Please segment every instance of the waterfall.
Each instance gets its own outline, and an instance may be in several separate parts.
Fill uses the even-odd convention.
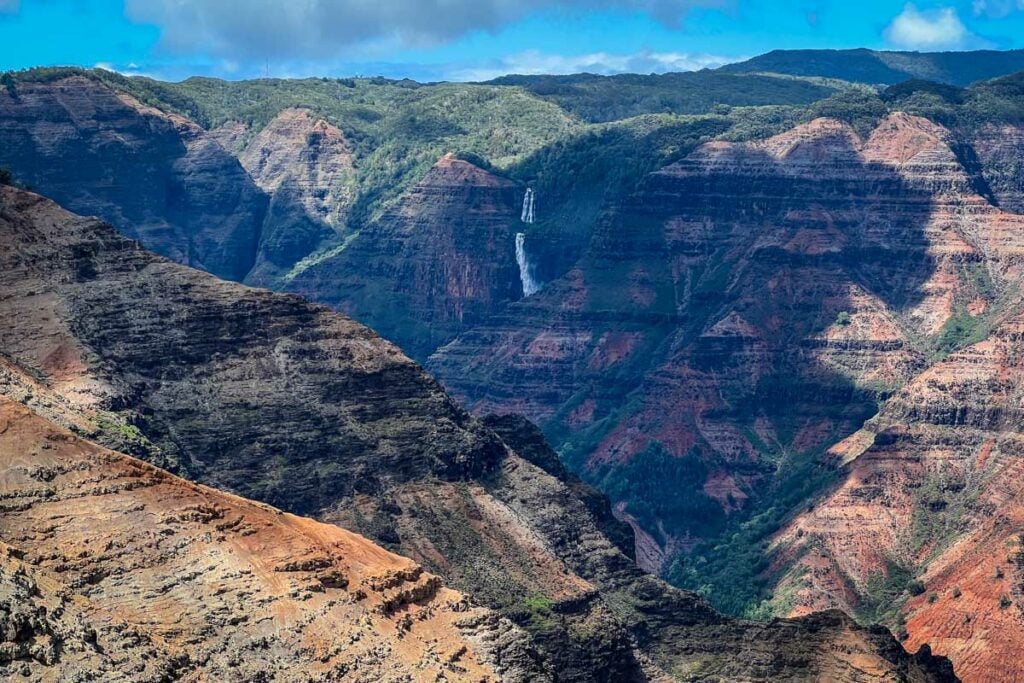
[[[531,273],[529,264],[525,249],[525,233],[518,232],[515,236],[516,259],[519,269],[521,283],[524,296],[529,296],[536,292],[540,289],[540,285],[534,279]],[[532,220],[532,212],[530,216]]]
[[[523,202],[521,217],[521,222],[528,224],[533,224],[535,221],[534,203],[535,201],[533,188],[528,188],[526,191]]]

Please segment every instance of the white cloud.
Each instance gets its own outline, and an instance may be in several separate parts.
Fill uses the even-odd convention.
[[[678,25],[689,9],[695,6],[723,6],[731,0],[126,0],[127,15],[134,21],[157,25],[162,31],[161,45],[170,50],[235,59],[320,59],[340,56],[354,46],[382,43],[394,46],[423,46],[451,41],[474,30],[493,31],[538,11],[576,11],[611,9],[646,12],[666,25]]]
[[[590,73],[605,74],[636,73],[660,73],[696,70],[720,66],[737,59],[712,55],[669,52],[643,52],[628,54],[617,54],[601,52],[579,55],[555,55],[531,50],[490,62],[484,65],[464,66],[453,65],[445,70],[445,79],[459,81],[483,81],[509,74],[525,75]]]
[[[1004,18],[1010,14],[1015,10],[1024,10],[1024,0],[974,0],[972,4],[972,8],[974,16],[981,16],[994,19]]]
[[[962,48],[978,39],[968,31],[953,8],[943,8],[921,12],[911,3],[907,3],[903,10],[884,31],[885,38],[894,46],[907,49],[922,50],[934,50]]]

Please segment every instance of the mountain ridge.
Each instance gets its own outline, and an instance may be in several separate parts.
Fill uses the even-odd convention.
[[[1024,50],[982,50],[931,52],[873,50],[860,48],[843,50],[808,49],[804,50],[775,50],[744,61],[722,66],[718,70],[733,73],[754,73],[758,72],[781,73],[796,76],[813,76],[882,85],[891,85],[916,78],[961,86],[1002,76],[1024,69]]]

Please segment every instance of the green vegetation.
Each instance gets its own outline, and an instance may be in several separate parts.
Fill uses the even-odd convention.
[[[899,110],[926,117],[969,136],[973,130],[986,125],[1003,123],[1016,124],[1024,123],[1024,71],[993,80],[979,83],[967,89],[952,88],[940,84],[916,80],[891,87],[880,95],[890,109]]]
[[[0,185],[14,185],[13,177],[12,173],[8,169],[4,168],[0,168]]]
[[[138,427],[131,423],[129,416],[111,412],[99,412],[92,421],[93,431],[88,437],[100,444],[113,450],[140,457],[159,466],[175,471],[180,471],[179,464],[170,452],[162,448],[148,439]]]
[[[615,121],[647,114],[706,114],[721,106],[805,105],[828,96],[838,88],[835,84],[777,75],[753,74],[733,74],[720,71],[703,71],[654,75],[627,74],[611,76],[584,74],[560,76],[508,76],[496,79],[491,84],[521,87],[558,105],[562,108],[586,121],[595,123]]]
[[[836,325],[841,326],[846,326],[850,325],[851,321],[849,313],[846,311],[840,311],[837,315],[835,322]]]
[[[758,604],[748,609],[745,614],[748,618],[760,621],[768,621],[777,616],[788,614],[795,606],[798,593],[809,584],[805,578],[808,569],[801,565],[794,573],[782,582],[782,587],[775,593],[767,596]]]
[[[815,103],[809,107],[804,117],[806,121],[822,117],[833,118],[850,124],[862,138],[866,138],[888,112],[888,108],[879,96],[868,88],[851,88],[837,93],[829,98]]]
[[[596,478],[598,487],[614,500],[626,502],[626,509],[645,529],[656,530],[661,523],[677,532],[683,530],[702,536],[716,533],[724,523],[725,516],[721,506],[701,491],[708,474],[707,468],[695,452],[680,458],[673,456],[657,443],[653,443],[645,449],[630,458],[628,462],[608,469]]]
[[[869,623],[896,624],[900,627],[899,616],[900,608],[905,601],[908,595],[922,595],[926,589],[923,583],[915,578],[911,569],[891,561],[884,570],[874,571],[869,575],[864,588],[864,597],[855,615],[861,623]]]
[[[980,341],[986,336],[987,326],[981,324],[981,319],[970,314],[965,309],[959,308],[945,323],[935,342],[935,354],[937,358],[942,358],[955,351]]]
[[[792,594],[771,595],[768,591],[781,577],[768,571],[771,563],[770,538],[795,514],[804,509],[835,481],[837,472],[820,462],[820,453],[808,452],[797,454],[777,454],[778,468],[765,493],[746,510],[732,514],[719,534],[698,546],[689,554],[680,554],[673,562],[666,574],[667,578],[676,585],[696,591],[705,597],[717,608],[727,613],[754,618],[769,618],[775,614],[773,608],[783,605]]]
[[[523,606],[527,614],[528,623],[528,627],[531,632],[543,632],[552,630],[555,626],[554,614],[552,609],[554,602],[548,597],[541,595],[531,595],[523,600]]]

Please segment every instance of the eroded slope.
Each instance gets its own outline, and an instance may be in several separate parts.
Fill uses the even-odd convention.
[[[27,605],[16,590],[5,603],[6,641],[0,669],[39,679],[69,680],[91,674],[140,680],[509,680],[534,680],[545,675],[530,652],[527,636],[493,614],[475,607],[413,562],[390,553],[352,533],[188,483],[140,461],[99,448],[4,398],[0,398],[0,532],[5,543],[4,582],[33,597]]]

